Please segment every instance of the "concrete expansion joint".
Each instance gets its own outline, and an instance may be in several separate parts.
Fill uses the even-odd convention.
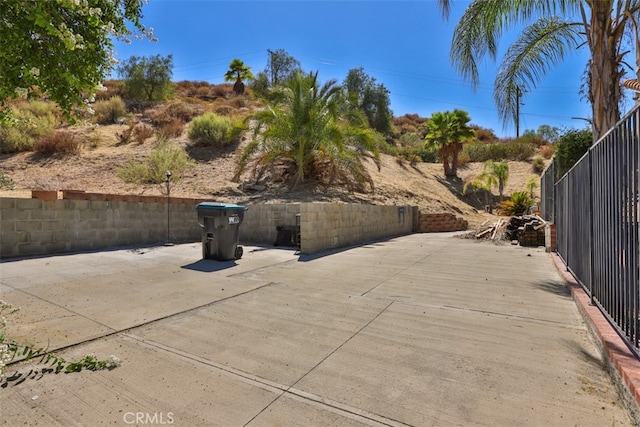
[[[277,282],[270,282],[247,291],[233,295],[194,307],[182,311],[146,321],[120,329],[115,329],[107,325],[90,318],[80,313],[75,312],[66,307],[47,300],[21,289],[6,285],[12,289],[23,293],[37,299],[65,310],[71,312],[71,316],[62,316],[69,317],[76,315],[108,329],[108,332],[103,333],[78,342],[74,342],[69,344],[49,349],[49,351],[56,352],[60,352],[84,345],[92,342],[118,334],[122,334],[127,336],[129,332],[155,323],[204,308],[208,307],[217,303],[229,300],[237,297],[242,296],[275,284]],[[6,364],[8,366],[19,363],[25,358],[21,358],[16,358]]]
[[[284,396],[291,398],[367,425],[380,425],[394,427],[406,427],[411,425],[379,415],[299,389],[293,387],[301,378],[292,385],[287,385],[275,382],[212,360],[201,357],[192,353],[151,340],[147,340],[134,334],[126,333],[122,335],[144,346],[169,353],[210,367],[220,371],[225,375],[270,392],[276,394],[275,398],[268,404],[254,415],[245,425],[249,424],[273,404]]]

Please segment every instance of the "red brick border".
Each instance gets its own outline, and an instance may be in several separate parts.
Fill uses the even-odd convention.
[[[608,369],[614,380],[622,398],[635,421],[636,425],[640,425],[640,361],[623,340],[605,316],[597,306],[591,304],[590,298],[566,267],[560,257],[554,252],[552,256],[555,267],[566,283],[580,312],[597,339]]]

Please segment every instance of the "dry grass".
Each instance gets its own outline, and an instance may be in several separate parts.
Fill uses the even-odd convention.
[[[422,212],[451,212],[468,220],[471,228],[486,220],[487,214],[479,212],[484,204],[475,195],[462,196],[463,182],[482,172],[482,163],[468,163],[458,171],[461,179],[455,181],[445,180],[441,164],[413,163],[390,155],[382,155],[380,171],[371,160],[365,162],[375,186],[375,192],[353,193],[339,187],[327,187],[309,183],[297,186],[294,192],[273,183],[267,183],[265,191],[243,191],[242,181],[249,180],[249,172],[241,177],[239,182],[232,181],[240,155],[247,141],[220,147],[196,145],[188,140],[184,126],[196,116],[211,110],[217,114],[235,118],[243,118],[260,103],[248,97],[234,97],[231,85],[211,85],[205,82],[178,82],[175,87],[180,99],[152,105],[134,114],[129,113],[129,123],[71,128],[82,142],[82,150],[74,156],[41,157],[28,152],[0,156],[1,169],[15,184],[15,190],[2,189],[0,196],[30,196],[30,189],[72,189],[106,193],[160,195],[163,189],[160,185],[125,183],[116,172],[133,159],[143,161],[150,158],[154,144],[145,141],[169,138],[174,146],[184,148],[194,163],[194,167],[185,171],[180,181],[174,183],[171,192],[178,197],[195,197],[230,203],[267,203],[312,201],[366,203],[385,205],[405,205],[418,206]],[[511,171],[505,194],[525,189],[526,180],[533,175],[530,162],[511,162]],[[408,115],[396,121],[396,126],[404,131],[419,133],[425,120],[415,115]],[[118,83],[108,83],[105,97],[118,94]],[[139,144],[122,143],[135,140],[137,131]]]

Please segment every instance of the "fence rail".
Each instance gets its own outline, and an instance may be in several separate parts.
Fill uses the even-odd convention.
[[[569,270],[591,297],[593,301],[609,319],[629,345],[640,355],[639,343],[640,339],[640,249],[639,244],[640,194],[639,183],[640,151],[640,108],[636,107],[590,149],[571,170],[557,180],[555,168],[547,168],[542,178],[542,212],[546,219],[556,223],[557,251]]]

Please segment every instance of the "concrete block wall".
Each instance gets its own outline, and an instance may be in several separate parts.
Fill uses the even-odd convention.
[[[357,204],[302,203],[301,208],[301,253],[313,253],[325,250],[354,245],[400,235],[410,234],[413,229],[414,207],[381,206]]]
[[[242,242],[268,245],[272,245],[276,242],[277,234],[277,226],[284,225],[296,225],[295,220],[296,214],[300,214],[301,204],[296,203],[290,204],[257,204],[247,205],[248,209],[244,214],[244,218],[239,230],[239,240]]]
[[[457,217],[451,213],[431,213],[429,214],[425,213],[419,215],[418,232],[445,232],[466,230],[468,227],[468,223],[466,220]]]
[[[170,205],[170,229],[167,228],[167,198],[135,196],[106,195],[68,191],[61,199],[51,195],[41,199],[0,198],[0,258],[6,258],[105,249],[133,245],[149,245],[166,243],[168,230],[171,243],[201,241],[201,229],[198,223],[196,206],[202,199],[174,199]],[[277,238],[277,226],[296,225],[296,215],[300,213],[301,241],[301,252],[309,254],[325,250],[348,246],[411,233],[416,228],[417,208],[406,206],[379,206],[359,204],[294,203],[290,204],[249,204],[239,231],[240,243],[273,245]]]
[[[154,203],[64,199],[52,200],[9,198],[0,198],[0,258],[29,256],[103,249],[121,246],[165,243],[167,239],[167,203]],[[172,204],[170,208],[170,238],[172,242],[198,241],[201,234],[194,205],[184,204]]]

